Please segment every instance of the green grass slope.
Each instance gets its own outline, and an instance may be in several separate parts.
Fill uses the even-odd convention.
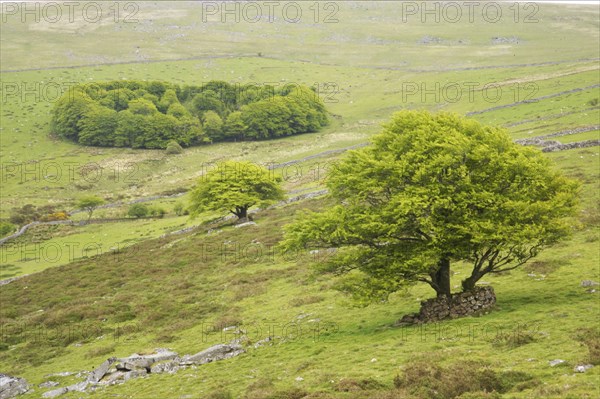
[[[436,365],[454,368],[467,361],[481,362],[466,369],[488,367],[502,381],[519,372],[517,382],[504,382],[506,397],[593,397],[597,389],[598,367],[583,374],[572,372],[574,365],[598,361],[597,335],[598,293],[588,293],[580,284],[581,280],[598,279],[598,239],[597,218],[581,213],[581,225],[572,239],[543,253],[537,260],[519,270],[485,280],[495,287],[498,297],[497,309],[488,315],[417,327],[393,327],[394,322],[404,314],[418,309],[419,300],[432,296],[433,292],[422,285],[392,296],[388,302],[359,308],[331,288],[336,278],[312,274],[310,266],[326,259],[327,254],[279,253],[275,246],[282,236],[282,228],[301,209],[318,209],[327,205],[329,200],[320,198],[258,213],[255,219],[258,225],[239,228],[229,224],[208,225],[189,233],[144,241],[122,251],[49,269],[1,287],[4,346],[0,354],[2,370],[25,377],[35,385],[48,379],[43,376],[54,372],[90,370],[110,356],[122,356],[166,346],[182,353],[194,353],[216,343],[226,343],[237,336],[221,328],[235,325],[248,330],[249,345],[275,334],[274,346],[249,347],[247,353],[233,359],[181,371],[176,375],[156,375],[101,389],[84,397],[130,396],[137,398],[164,397],[203,397],[224,389],[236,397],[294,397],[294,389],[307,393],[323,392],[321,397],[342,398],[409,394],[423,382],[406,380],[404,390],[394,391],[393,377]],[[591,180],[598,178],[594,166],[577,171]],[[465,271],[459,266],[452,283],[458,284]],[[567,363],[551,368],[548,361],[559,358]],[[585,149],[568,152],[585,156]],[[75,381],[74,377],[64,378],[60,382]],[[37,388],[33,398],[45,391]]]

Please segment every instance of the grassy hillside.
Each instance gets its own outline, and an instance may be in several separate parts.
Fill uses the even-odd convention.
[[[418,361],[453,366],[467,359],[486,363],[498,373],[512,371],[526,374],[531,381],[518,392],[511,388],[509,397],[593,397],[598,375],[595,369],[585,374],[571,374],[572,366],[598,358],[581,342],[587,328],[595,330],[594,314],[599,312],[597,294],[589,294],[578,282],[597,277],[597,228],[582,227],[573,239],[549,251],[522,270],[485,280],[495,287],[498,297],[497,310],[485,316],[416,327],[393,327],[394,322],[404,314],[418,309],[418,301],[434,293],[422,285],[391,297],[389,302],[358,309],[330,288],[335,279],[313,275],[307,266],[325,260],[325,255],[280,253],[274,246],[281,239],[281,229],[299,209],[327,207],[326,200],[313,200],[260,213],[256,218],[257,225],[238,229],[229,224],[211,225],[183,235],[145,241],[118,254],[107,255],[54,268],[2,287],[2,319],[8,344],[0,354],[3,371],[23,376],[33,383],[42,383],[51,372],[90,370],[110,356],[123,356],[157,347],[169,347],[181,353],[193,353],[216,343],[225,343],[236,337],[232,332],[221,332],[222,327],[237,326],[247,329],[250,345],[274,333],[275,345],[248,349],[248,353],[232,360],[207,365],[172,376],[158,375],[99,391],[89,396],[128,395],[135,397],[201,397],[224,386],[236,396],[251,393],[263,384],[264,393],[298,387],[307,392],[323,391],[332,397],[357,397],[350,393],[339,392],[341,379],[373,379],[375,390],[390,390],[394,376]],[[554,369],[547,364],[556,357],[567,361]],[[454,278],[457,285],[466,270],[458,269]]]

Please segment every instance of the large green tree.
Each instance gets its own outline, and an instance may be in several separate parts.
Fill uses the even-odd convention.
[[[253,206],[265,207],[277,201],[284,199],[284,193],[280,185],[280,178],[275,176],[262,166],[249,162],[240,162],[228,161],[219,164],[201,177],[196,187],[192,190],[190,212],[192,216],[209,210],[233,213],[241,221],[247,220],[248,210]]]
[[[514,269],[537,255],[541,249],[555,243],[567,235],[570,229],[569,217],[575,211],[578,184],[562,176],[538,150],[515,144],[503,129],[481,125],[476,121],[445,113],[434,115],[427,112],[404,111],[394,115],[381,134],[374,137],[370,146],[351,152],[333,168],[328,178],[328,187],[337,204],[325,212],[304,214],[286,228],[286,237],[282,245],[284,249],[321,248],[338,248],[337,254],[323,267],[325,271],[348,274],[343,288],[363,298],[380,299],[410,283],[425,282],[435,290],[438,296],[451,296],[450,276],[452,263],[463,262],[470,264],[470,273],[462,282],[462,290],[471,290],[482,276]]]

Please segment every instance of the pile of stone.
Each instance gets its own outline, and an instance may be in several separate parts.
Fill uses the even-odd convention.
[[[152,374],[167,373],[174,373],[183,368],[194,365],[200,365],[233,357],[245,352],[242,346],[236,343],[229,344],[219,344],[211,347],[194,355],[185,355],[181,357],[175,352],[165,349],[156,349],[154,353],[146,355],[134,354],[125,358],[119,358],[113,357],[108,359],[97,368],[88,374],[84,381],[65,387],[63,387],[46,392],[42,396],[46,398],[53,398],[72,391],[84,392],[89,389],[96,389],[100,386],[119,384],[134,378],[146,377]]]
[[[438,321],[448,319],[452,319],[472,315],[479,315],[487,312],[496,304],[496,297],[491,285],[484,287],[478,287],[471,291],[455,294],[450,297],[444,296],[434,298],[421,302],[421,308],[419,313],[415,314],[405,315],[399,322],[399,324],[418,324]]]

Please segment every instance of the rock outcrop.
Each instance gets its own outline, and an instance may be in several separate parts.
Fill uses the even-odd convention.
[[[193,355],[185,355],[181,358],[176,352],[166,349],[156,349],[154,353],[145,355],[135,354],[125,358],[112,357],[108,359],[88,374],[86,379],[79,383],[45,392],[42,396],[46,398],[53,398],[69,392],[76,391],[84,392],[100,385],[110,385],[123,383],[131,379],[145,377],[152,374],[165,373],[176,373],[179,369],[194,365],[200,365],[237,356],[244,352],[243,347],[235,342],[230,344],[219,344]]]
[[[8,399],[27,392],[29,390],[29,386],[27,382],[23,378],[14,377],[4,374],[0,373],[0,399]]]
[[[234,357],[244,352],[242,346],[238,344],[219,344],[193,355],[187,355],[182,358],[181,365],[204,364]]]

